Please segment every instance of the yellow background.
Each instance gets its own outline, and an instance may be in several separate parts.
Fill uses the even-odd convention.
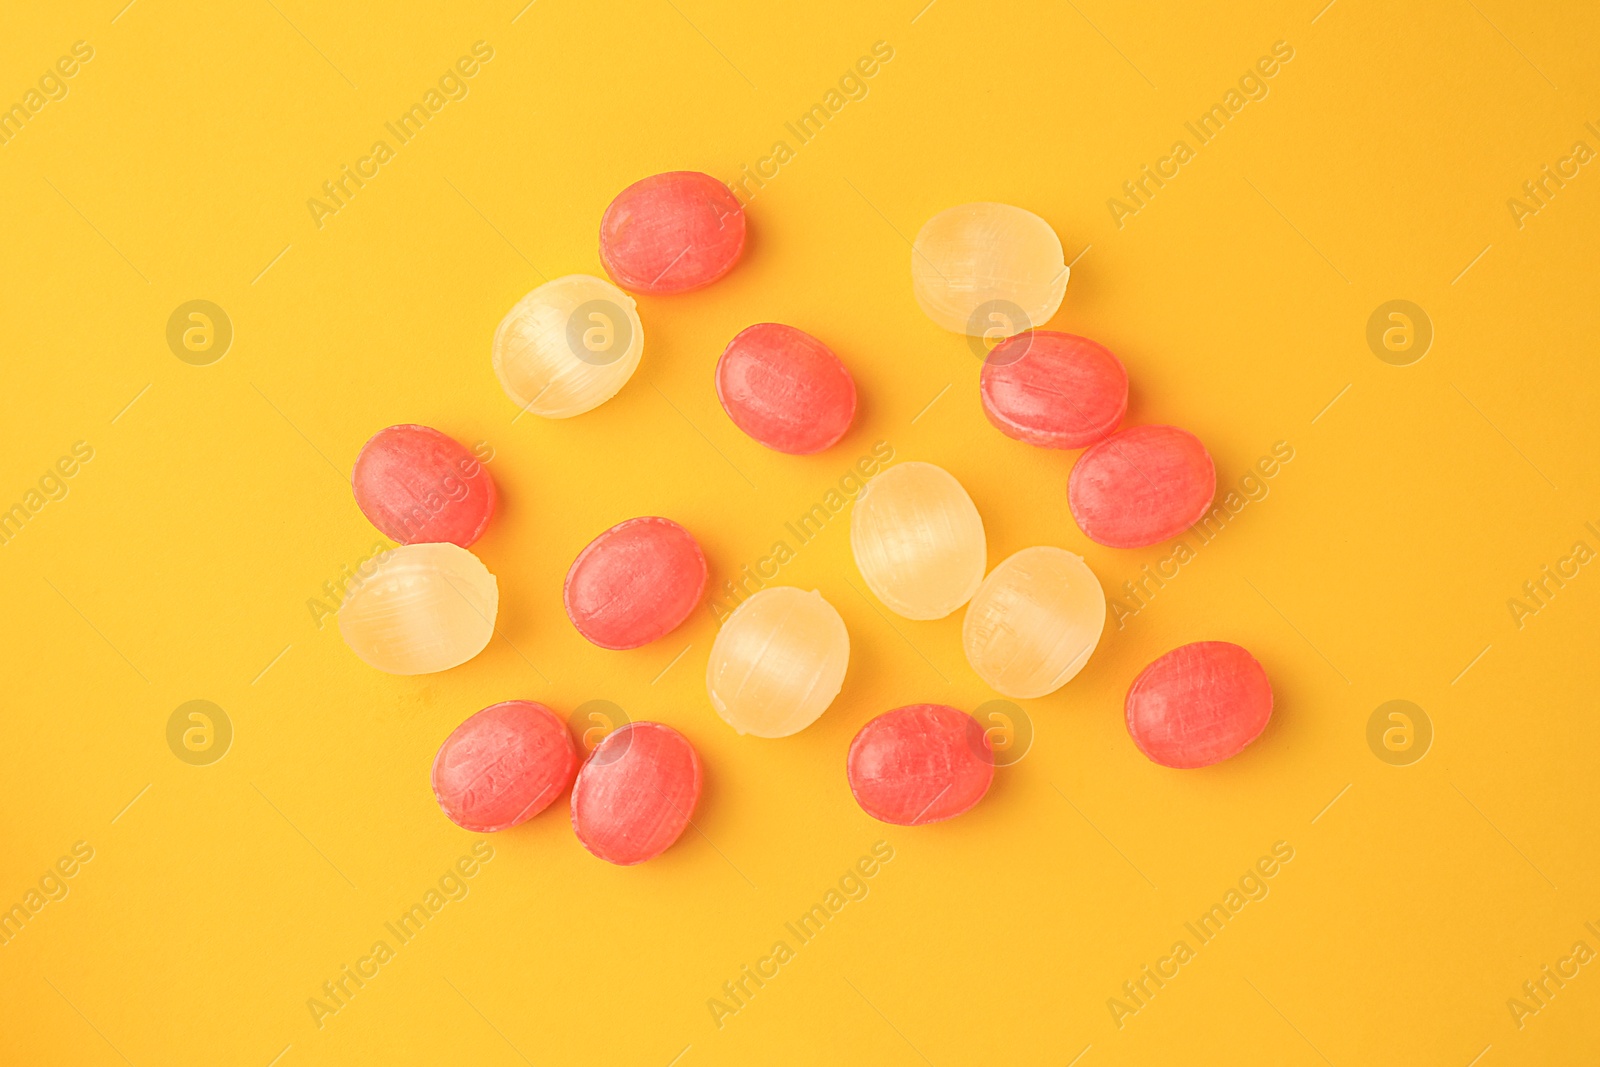
[[[0,407],[0,504],[10,506],[80,439],[96,454],[0,553],[5,692],[0,768],[0,906],[10,907],[78,840],[96,855],[0,954],[0,1061],[27,1065],[987,1063],[1575,1064],[1595,1061],[1600,975],[1592,963],[1519,1029],[1505,1003],[1599,921],[1593,563],[1518,629],[1506,603],[1600,521],[1594,356],[1600,176],[1592,162],[1519,230],[1505,202],[1600,124],[1594,7],[1506,1],[1175,4],[652,0],[345,7],[291,0],[107,3],[15,5],[0,44],[0,98],[17,101],[79,39],[95,55],[0,153],[6,341]],[[852,803],[842,769],[848,739],[873,715],[911,701],[974,707],[994,697],[964,663],[959,622],[889,619],[859,593],[843,514],[781,572],[837,605],[854,639],[846,688],[815,727],[779,743],[735,736],[708,707],[702,676],[715,624],[708,610],[653,647],[613,654],[580,640],[559,608],[565,567],[594,533],[635,514],[673,516],[700,537],[718,582],[755,560],[877,440],[960,477],[985,517],[991,562],[1041,542],[1083,553],[1111,593],[1169,550],[1113,551],[1086,542],[1065,508],[1070,455],[1027,448],[986,425],[968,344],[925,320],[910,295],[908,238],[938,209],[981,198],[1019,204],[1048,219],[1077,263],[1054,327],[1097,337],[1132,374],[1131,422],[1178,422],[1206,441],[1227,484],[1282,440],[1296,458],[1056,695],[1024,703],[1037,739],[971,814],[920,830],[877,825]],[[494,861],[322,1029],[305,1005],[477,840],[443,819],[427,785],[436,746],[467,713],[510,697],[571,709],[597,698],[686,732],[708,766],[697,831],[643,868],[614,869],[581,850],[561,804],[493,840]],[[704,293],[642,300],[644,364],[614,401],[570,422],[518,419],[489,368],[494,326],[541,277],[598,270],[596,227],[608,199],[641,175],[684,167],[737,177],[880,39],[895,57],[753,200],[745,260]],[[353,456],[377,428],[415,420],[489,447],[503,507],[476,550],[502,583],[501,636],[472,663],[432,678],[387,677],[363,666],[305,604],[375,542],[346,484]],[[1278,703],[1264,737],[1231,763],[1181,774],[1148,763],[1126,737],[1120,700],[1145,662],[1197,638],[1242,642],[1267,666]],[[742,437],[717,406],[710,369],[733,333],[763,319],[793,323],[827,340],[853,370],[862,396],[857,426],[825,455],[784,458]],[[480,39],[495,57],[344,209],[317,229],[305,204]],[[896,858],[744,1008],[717,1029],[707,1003],[880,839]],[[1106,1005],[1279,840],[1295,850],[1270,887],[1119,1030]],[[1295,57],[1145,208],[1118,229],[1106,204],[1281,39]],[[1417,302],[1435,325],[1431,352],[1407,368],[1380,363],[1365,343],[1367,316],[1392,298]],[[190,367],[164,341],[172,309],[200,297],[226,308],[236,339],[219,363]],[[1390,698],[1418,703],[1437,733],[1420,763],[1389,767],[1367,748],[1367,717]],[[221,762],[190,767],[167,749],[167,717],[191,699],[216,701],[236,731]]]

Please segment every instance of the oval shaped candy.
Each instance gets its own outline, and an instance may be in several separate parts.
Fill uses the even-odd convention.
[[[1060,688],[1083,668],[1103,633],[1107,606],[1101,584],[1080,556],[1049,545],[1020,550],[997,566],[986,578],[968,605],[962,632],[963,645],[969,664],[986,683],[1005,696],[1021,699],[1041,697]]]
[[[363,577],[342,603],[336,620],[346,644],[366,663],[388,673],[406,675],[440,672],[473,658],[485,648],[493,634],[498,605],[497,580],[471,552],[448,542],[402,545],[385,553],[370,577]]]
[[[420,542],[450,542],[464,548],[474,543],[483,533],[496,507],[497,495],[494,482],[482,464],[461,444],[434,428],[407,423],[382,429],[365,444],[355,462],[351,482],[358,506],[379,531],[403,545]]]
[[[644,335],[633,299],[608,282],[588,275],[574,274],[550,281],[533,290],[515,305],[500,323],[493,340],[492,363],[504,390],[519,407],[546,418],[568,418],[593,409],[619,392],[639,366]]]
[[[1186,431],[1170,426],[1137,426],[1114,434],[1081,454],[1069,477],[1069,507],[1082,532],[1097,543],[1116,548],[1141,548],[1176,536],[1205,516],[1215,496],[1216,479],[1213,461],[1199,440]]]
[[[921,308],[936,324],[950,331],[976,336],[1005,337],[1045,324],[1059,308],[1069,276],[1061,242],[1047,222],[1035,214],[1011,205],[979,202],[955,206],[936,215],[923,225],[912,246],[912,289]]]
[[[874,718],[863,727],[851,744],[847,760],[847,774],[852,793],[864,812],[881,821],[898,825],[921,825],[954,817],[976,805],[989,789],[995,769],[989,738],[975,718],[954,708],[931,703],[901,707]]]
[[[573,828],[581,844],[595,856],[617,865],[632,865],[654,858],[673,844],[689,824],[702,788],[701,762],[693,746],[680,733],[661,723],[641,721],[628,723],[609,734],[595,748],[578,773],[572,792],[571,807]]]
[[[887,607],[908,619],[927,620],[943,618],[968,601],[981,583],[986,563],[986,543],[982,521],[969,495],[957,480],[941,467],[923,462],[907,462],[890,467],[868,482],[853,506],[850,531],[854,559],[866,583]]]
[[[1044,448],[1068,449],[1085,447],[1113,433],[1125,415],[1128,399],[1128,378],[1125,368],[1111,352],[1092,340],[1062,332],[1034,330],[1012,336],[992,348],[980,375],[980,393],[983,409],[990,422],[1008,436]]]
[[[566,577],[563,596],[568,617],[583,636],[599,647],[616,650],[632,649],[650,643],[678,627],[693,610],[703,590],[708,572],[705,558],[697,542],[681,525],[661,517],[642,517],[625,521],[599,535],[577,556]]]
[[[1125,706],[1126,725],[1136,745],[1152,761],[1172,768],[1193,768],[1211,765],[1237,754],[1259,736],[1270,719],[1274,697],[1265,670],[1246,649],[1228,642],[1206,641],[1182,646],[1156,659],[1139,674],[1128,691]]]
[[[689,291],[708,285],[730,271],[742,255],[746,226],[742,205],[727,186],[704,172],[680,171],[653,175],[628,186],[608,206],[601,221],[600,256],[607,273],[623,288],[638,293],[669,294]]]
[[[838,357],[820,340],[791,326],[764,322],[745,329],[730,342],[716,365],[716,388],[719,399],[731,420],[745,433],[768,448],[790,454],[812,454],[826,449],[841,439],[855,416],[857,396],[853,378]]]
[[[766,737],[784,737],[799,732],[820,717],[840,691],[849,659],[849,635],[838,612],[816,591],[807,592],[791,587],[766,588],[749,597],[724,621],[711,649],[706,678],[709,698],[717,713],[740,733]]]
[[[458,826],[476,832],[493,832],[520,824],[543,810],[571,784],[578,768],[578,751],[565,722],[546,706],[532,701],[513,700],[492,705],[466,718],[443,742],[434,761],[431,778],[434,794],[447,817]]]

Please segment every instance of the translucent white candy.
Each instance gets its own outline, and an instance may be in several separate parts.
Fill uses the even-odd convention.
[[[986,543],[982,521],[972,500],[960,483],[943,468],[924,462],[909,462],[890,467],[870,481],[855,502],[851,519],[851,544],[856,564],[868,586],[887,607],[908,619],[925,620],[943,618],[968,601],[981,583],[986,563]]]
[[[474,554],[452,543],[420,543],[392,548],[377,566],[376,572],[356,586],[340,608],[337,621],[343,638],[355,654],[374,668],[393,674],[411,675],[442,671],[468,661],[485,648],[492,636],[498,605],[497,580]]]
[[[590,410],[614,396],[637,370],[642,350],[644,333],[632,298],[611,283],[589,275],[570,275],[542,284],[517,303],[501,322],[493,341],[493,366],[506,393],[520,407],[547,418],[567,418]]]
[[[1006,204],[981,202],[955,206],[936,215],[923,226],[914,242],[911,263],[914,294],[925,313],[938,325],[950,331],[999,340],[1031,328],[1041,327],[1055,314],[1062,301],[1069,274],[1060,240],[1045,220],[1023,209]]]
[[[1054,546],[1039,546],[1021,550],[998,565],[983,582],[967,607],[962,636],[968,662],[984,681],[1001,694],[1018,699],[1041,697],[1057,690],[1080,671],[1096,647],[1105,625],[1106,603],[1101,584],[1080,556]]]
[[[820,717],[840,691],[849,659],[849,635],[839,614],[818,592],[777,586],[756,593],[739,606],[723,624],[713,644],[707,671],[707,691],[714,709],[739,732],[764,737],[783,737],[799,732]]]

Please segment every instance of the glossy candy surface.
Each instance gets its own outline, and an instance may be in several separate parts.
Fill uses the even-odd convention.
[[[481,536],[494,512],[497,496],[495,485],[487,470],[464,446],[441,432],[423,425],[395,425],[380,431],[365,444],[354,465],[352,485],[357,504],[377,529],[400,544],[423,542],[451,542],[465,549]]]
[[[810,725],[826,710],[841,689],[849,658],[849,635],[839,614],[819,593],[788,587],[763,589],[747,599],[725,620],[712,646],[707,672],[707,692],[717,713],[740,733],[772,738],[792,735]]]
[[[1057,547],[1039,546],[1021,550],[998,565],[984,581],[968,605],[961,636],[969,664],[984,681],[1001,694],[1020,699],[1041,697],[1058,689],[1083,668],[1103,633],[1107,605],[1100,583],[1081,557]]]
[[[449,736],[438,751],[432,770],[432,786],[440,806],[453,823],[476,832],[492,832],[518,825],[542,811],[570,785],[578,769],[578,751],[566,723],[549,708],[536,702],[516,700],[492,705],[467,718]]]
[[[856,410],[856,390],[852,376],[835,354],[820,340],[791,326],[764,322],[745,329],[730,342],[716,366],[717,395],[730,419],[745,433],[768,448],[791,454],[810,454],[829,448],[848,430]]]
[[[1207,513],[1215,495],[1215,467],[1203,444],[1191,434],[1174,426],[1137,426],[1115,434],[1082,453],[1071,473],[1068,493],[1070,510],[1084,534],[1101,545],[1119,548],[1141,548],[1177,536]]]
[[[1246,649],[1229,642],[1207,641],[1184,645],[1155,660],[1135,679],[1126,696],[1125,711],[1128,730],[1136,745],[1152,761],[1175,769],[1208,766],[1237,754],[1259,736],[1270,719],[1273,702],[1272,688],[1263,668]]]
[[[537,287],[516,304],[498,326],[493,343],[493,366],[505,392],[519,407],[546,418],[567,418],[591,410],[615,395],[635,373],[642,353],[643,332],[633,299],[608,282],[591,276],[572,274]]]
[[[881,821],[899,825],[920,825],[950,818],[969,810],[985,795],[993,779],[994,765],[990,742],[980,724],[970,715],[945,705],[923,704],[898,708],[869,721],[854,738],[847,757],[847,775],[854,798],[867,814]]]
[[[981,583],[986,563],[986,543],[982,521],[974,504],[960,483],[943,468],[923,462],[906,462],[888,468],[868,482],[854,504],[851,520],[851,543],[855,562],[869,587],[887,607],[906,618],[928,620],[945,617],[968,601]]]
[[[1128,376],[1122,364],[1110,351],[1092,340],[1061,332],[1035,330],[1008,338],[992,349],[980,375],[980,393],[983,409],[990,422],[1009,437],[1042,447],[1062,449],[1083,448],[1113,433],[1125,415],[1128,401]]]
[[[600,235],[600,257],[607,272],[622,288],[639,293],[668,294],[685,292],[710,284],[731,270],[743,252],[746,224],[742,206],[726,185],[703,172],[683,171],[652,175],[629,186],[612,201],[603,216]]]
[[[686,738],[665,724],[644,721],[625,724],[605,737],[595,748],[578,772],[571,797],[572,825],[579,840],[592,854],[617,865],[635,865],[659,855],[674,843],[688,825],[701,792],[702,772],[699,756]]]
[[[364,662],[387,673],[408,675],[438,672],[465,662],[480,653],[492,637],[498,605],[498,592],[495,578],[471,552],[451,543],[422,543],[393,548],[375,566],[375,573],[355,586],[341,605],[337,620],[343,640]]]
[[[706,560],[697,542],[682,526],[665,518],[643,517],[626,521],[600,534],[578,556],[567,573],[563,598],[569,619],[585,638],[603,648],[618,650],[636,648],[660,638],[680,625],[694,608],[704,588],[707,574]]]
[[[1060,306],[1068,278],[1061,242],[1047,222],[1032,213],[1012,205],[980,202],[956,206],[937,214],[922,227],[913,245],[912,264],[913,291],[921,308],[936,324],[950,331],[977,336],[1005,337],[1046,324]]]

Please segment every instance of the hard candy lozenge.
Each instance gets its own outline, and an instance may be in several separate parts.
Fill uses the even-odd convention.
[[[868,722],[854,738],[847,757],[847,776],[853,796],[868,815],[891,824],[913,826],[944,820],[966,812],[983,798],[993,781],[994,763],[989,739],[976,718],[944,705],[926,704],[897,708]]]
[[[385,553],[372,577],[362,580],[344,600],[337,617],[340,632],[348,646],[366,663],[387,673],[409,675],[439,672],[464,663],[482,651],[493,635],[498,605],[498,590],[495,578],[472,552],[450,543],[424,543],[400,546]]]
[[[519,407],[546,418],[567,418],[591,410],[615,395],[635,373],[642,353],[643,332],[633,299],[609,282],[587,275],[575,274],[555,279],[536,288],[516,304],[500,323],[493,341],[493,366],[505,392]]]
[[[388,427],[370,438],[357,457],[352,476],[353,493],[362,512],[382,533],[401,544],[448,541],[466,549],[481,536],[495,510],[497,495],[493,480],[481,463],[461,443],[430,427],[408,424]]]
[[[991,350],[980,376],[980,393],[983,409],[990,422],[1008,436],[1043,448],[1070,449],[1091,445],[1115,431],[1126,411],[1128,400],[1128,376],[1121,362],[1109,350],[1089,339],[1061,332],[1036,330],[1009,337]]]
[[[492,705],[470,716],[451,733],[439,749],[432,770],[432,786],[440,806],[451,821],[473,832],[492,832],[518,825],[542,811],[570,785],[578,769],[578,751],[565,722],[543,703],[515,700]]]
[[[924,462],[908,462],[891,467],[871,480],[855,501],[851,518],[851,545],[856,564],[868,586],[887,607],[908,619],[926,620],[942,618],[965,604],[981,584],[986,564],[986,543],[981,517],[963,486],[943,468]]]
[[[1006,204],[981,202],[960,205],[941,212],[925,223],[914,241],[911,261],[913,290],[919,305],[936,324],[950,331],[977,336],[1003,337],[1046,324],[1061,304],[1069,274],[1060,240],[1045,220],[1021,208]]]
[[[704,172],[680,171],[653,175],[628,186],[609,205],[601,221],[600,256],[608,274],[623,288],[638,293],[667,294],[686,292],[712,283],[733,268],[743,252],[746,224],[742,206],[727,186]]]
[[[1081,454],[1069,477],[1068,495],[1070,510],[1083,533],[1097,543],[1116,548],[1141,548],[1176,536],[1205,516],[1215,496],[1215,467],[1203,444],[1193,435],[1174,426],[1136,426],[1110,436]]]
[[[661,723],[640,721],[623,725],[600,741],[580,769],[571,793],[572,826],[582,846],[598,857],[617,865],[633,865],[653,858],[671,846],[689,824],[702,789],[702,765],[697,753],[685,736]]]
[[[840,691],[849,659],[849,635],[838,612],[817,592],[788,587],[766,588],[749,597],[725,620],[713,644],[706,673],[708,696],[717,713],[740,733],[770,738],[783,737],[799,732],[820,717]]]
[[[1038,546],[1022,550],[1004,560],[989,574],[968,605],[962,631],[964,651],[975,672],[998,693],[1017,699],[1040,698],[1060,688],[1083,668],[1103,633],[1107,606],[1101,584],[1081,557],[1058,547]]]
[[[719,399],[731,420],[745,433],[768,448],[790,454],[811,454],[830,448],[848,430],[856,412],[857,397],[854,381],[846,367],[823,342],[799,329],[778,323],[762,323],[745,329],[728,344],[716,367],[716,388]]]
[[[1261,734],[1271,717],[1274,696],[1265,670],[1246,649],[1229,642],[1205,641],[1182,646],[1154,660],[1134,681],[1126,697],[1125,714],[1129,734],[1142,752],[1154,762],[1173,768],[1193,768],[1211,765],[1239,753]]]
[[[616,650],[633,649],[654,641],[679,626],[693,610],[703,590],[708,572],[705,557],[694,537],[679,524],[660,517],[640,517],[623,522],[596,537],[575,559],[564,582],[563,599],[569,619],[584,638],[601,647]]]

